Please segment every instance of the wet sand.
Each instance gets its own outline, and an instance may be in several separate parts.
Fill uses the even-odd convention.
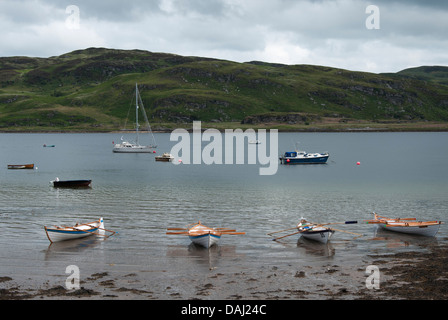
[[[370,255],[358,266],[349,267],[336,264],[307,265],[298,267],[290,265],[272,265],[248,269],[223,272],[219,267],[210,268],[209,272],[189,275],[184,273],[172,274],[163,270],[151,272],[150,276],[140,273],[115,273],[109,271],[91,274],[81,281],[79,290],[67,290],[61,283],[60,279],[49,279],[41,283],[32,279],[14,279],[14,275],[0,274],[0,300],[7,300],[221,300],[401,300],[446,300],[448,296],[448,245],[445,240],[427,244],[426,251],[393,253],[389,255]],[[378,266],[380,273],[380,289],[367,289],[366,284],[367,275],[365,266],[369,264]]]

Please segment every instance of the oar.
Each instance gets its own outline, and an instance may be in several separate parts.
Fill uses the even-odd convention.
[[[272,234],[286,231],[298,228],[296,227],[292,227],[294,228],[290,228],[277,231],[273,232],[267,233],[267,235],[272,235]]]
[[[343,230],[332,228],[331,229],[336,231],[343,232],[356,235],[361,236],[363,236],[363,234],[356,233],[352,232],[350,232]]]
[[[182,234],[184,235],[188,235],[188,231],[183,231],[185,232],[166,232],[167,235],[178,235]]]
[[[111,236],[117,232],[103,228],[98,227],[98,229],[102,230],[113,233],[112,234],[108,236]]]
[[[244,235],[247,233],[243,232],[230,232],[228,233],[224,233],[222,234],[231,235]]]
[[[290,236],[300,233],[302,233],[306,231],[312,231],[315,226],[313,226],[306,229],[302,230],[301,230],[297,232],[283,236],[276,238],[273,239],[273,241],[277,241],[276,240],[284,238]]]
[[[185,228],[167,228],[167,230],[188,230]]]
[[[71,227],[75,230],[84,232],[94,234],[100,236],[109,237],[108,235],[104,235],[94,232],[81,229],[75,228],[77,227]]]
[[[342,222],[336,222],[332,223],[318,224],[321,225],[327,225],[342,224],[356,224],[359,222],[357,221],[346,221]]]
[[[299,231],[297,232],[283,236],[279,237],[273,239],[273,241],[277,241],[276,240],[284,238],[290,236],[303,232],[304,231]],[[312,229],[308,229],[306,230],[310,230]]]
[[[77,228],[75,227],[86,225],[90,227],[95,228],[109,232],[113,233],[109,236],[111,236],[117,232],[103,228],[97,227],[91,224],[95,223],[97,222],[92,222],[94,223],[88,223],[78,224],[77,226],[73,227],[67,227],[70,228]],[[78,230],[85,231],[81,229],[80,229],[76,229]],[[64,226],[62,227],[66,227],[68,226]]]

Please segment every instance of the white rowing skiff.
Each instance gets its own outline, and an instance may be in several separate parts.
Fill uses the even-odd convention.
[[[44,226],[45,231],[48,238],[52,243],[62,241],[82,238],[87,237],[93,235],[97,235],[104,236],[105,232],[103,218],[100,218],[99,220],[87,223],[79,224],[72,226],[60,226],[48,227]]]
[[[327,243],[328,241],[334,233],[335,231],[330,228],[320,225],[307,222],[303,217],[299,223],[298,222],[297,229],[302,236],[307,239],[323,243]]]

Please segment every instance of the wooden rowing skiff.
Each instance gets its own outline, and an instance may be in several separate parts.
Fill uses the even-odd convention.
[[[204,247],[208,248],[218,243],[221,238],[222,234],[223,233],[216,230],[203,225],[199,222],[199,223],[190,228],[188,235],[191,241],[196,244]]]
[[[44,226],[45,231],[48,238],[52,243],[62,241],[82,238],[87,237],[93,235],[104,235],[104,225],[103,218],[98,219],[100,220],[82,224],[77,224],[74,226],[60,226],[48,227]]]
[[[179,232],[168,232],[165,234],[170,234],[187,235],[192,242],[197,245],[207,248],[217,244],[221,238],[222,234],[235,235],[239,234],[242,235],[246,233],[242,232],[236,232],[236,230],[224,228],[211,228],[204,225],[199,221],[198,223],[189,225],[185,228],[167,228],[167,230],[179,230]]]
[[[389,218],[377,215],[378,214],[374,213],[374,220],[365,220],[370,224],[378,224],[381,228],[385,230],[403,233],[415,235],[419,235],[423,236],[434,237],[437,233],[442,222],[440,221],[417,221],[416,218]]]

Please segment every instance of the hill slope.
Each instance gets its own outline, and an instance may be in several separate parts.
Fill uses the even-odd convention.
[[[0,130],[20,129],[41,130],[115,130],[123,128],[131,107],[135,83],[139,84],[141,94],[152,125],[171,123],[189,123],[195,120],[217,123],[232,122],[255,124],[262,122],[311,123],[327,117],[343,122],[352,119],[372,122],[385,121],[448,121],[448,67],[425,67],[409,69],[393,74],[376,74],[351,71],[329,67],[305,65],[284,65],[259,62],[239,63],[222,60],[134,50],[118,50],[99,48],[88,48],[49,58],[11,57],[0,58]],[[127,126],[132,129],[133,123],[129,119]]]

